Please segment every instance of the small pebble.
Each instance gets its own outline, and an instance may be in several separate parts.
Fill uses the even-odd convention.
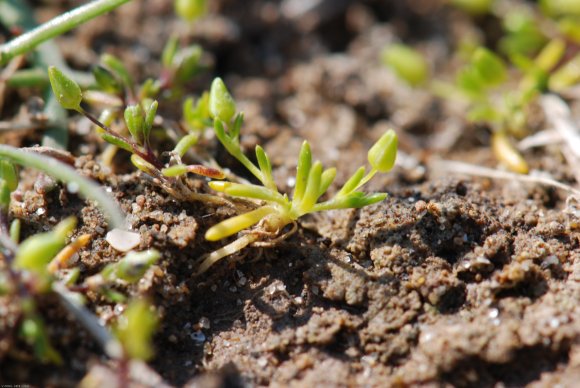
[[[140,243],[141,237],[139,233],[118,229],[114,229],[107,233],[106,237],[106,241],[115,249],[122,252],[127,252],[138,246]]]

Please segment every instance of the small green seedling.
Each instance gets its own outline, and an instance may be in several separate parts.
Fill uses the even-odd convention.
[[[86,117],[98,126],[102,139],[113,145],[131,153],[131,162],[140,170],[151,176],[164,190],[177,199],[189,201],[200,201],[221,204],[226,202],[220,198],[212,195],[193,192],[185,183],[183,179],[186,173],[190,172],[215,179],[221,179],[225,176],[220,170],[202,165],[186,165],[182,163],[181,159],[185,153],[197,140],[198,134],[188,134],[180,140],[171,154],[172,158],[168,166],[162,163],[152,148],[150,139],[158,107],[158,102],[147,98],[136,104],[129,104],[124,110],[124,119],[129,137],[112,129],[109,125],[116,118],[109,110],[105,111],[101,117],[102,121],[98,119],[81,107],[83,95],[79,86],[71,79],[54,67],[49,67],[49,77],[57,99],[65,108],[77,111]],[[105,61],[108,67],[115,70],[119,83],[124,85],[123,90],[131,90],[132,81],[128,73],[121,63],[112,57],[107,56]],[[187,112],[193,122],[192,125],[197,125],[203,121],[202,116],[207,109],[202,96],[197,108],[188,108]],[[113,83],[106,81],[107,85]]]
[[[210,111],[214,120],[214,128],[216,135],[227,151],[245,166],[262,185],[216,181],[210,182],[210,187],[231,196],[260,201],[260,205],[254,210],[228,219],[210,228],[205,236],[208,241],[217,241],[259,224],[258,229],[243,236],[232,243],[208,255],[200,265],[198,273],[202,273],[221,258],[236,252],[265,236],[276,237],[288,224],[295,224],[302,215],[326,210],[364,207],[384,200],[388,194],[382,193],[367,194],[358,190],[378,172],[385,173],[392,169],[395,162],[397,147],[397,136],[393,130],[387,131],[372,147],[368,153],[368,161],[371,167],[369,172],[361,166],[334,196],[322,202],[318,201],[328,190],[336,175],[336,168],[324,169],[319,161],[313,162],[309,142],[303,142],[298,159],[294,192],[291,198],[279,192],[273,179],[270,159],[261,146],[256,147],[257,166],[245,156],[240,146],[239,137],[243,116],[235,113],[235,103],[221,79],[217,78],[213,81],[210,94]]]

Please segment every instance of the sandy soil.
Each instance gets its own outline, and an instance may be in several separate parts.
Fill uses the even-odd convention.
[[[73,67],[85,70],[104,50],[120,55],[139,78],[156,73],[163,44],[172,32],[185,33],[188,41],[202,43],[211,69],[186,87],[194,94],[207,87],[214,74],[223,76],[247,117],[242,139],[248,150],[260,142],[271,155],[280,189],[287,190],[302,138],[311,141],[315,157],[339,170],[334,190],[366,159],[366,149],[391,125],[400,134],[402,157],[394,171],[373,181],[368,189],[390,193],[385,202],[359,210],[334,211],[302,219],[297,234],[271,248],[248,248],[238,262],[220,263],[203,277],[192,277],[198,258],[223,244],[204,241],[205,230],[232,212],[198,203],[178,203],[152,184],[147,177],[126,167],[128,159],[121,154],[112,174],[92,156],[98,149],[92,136],[82,133],[82,121],[71,118],[72,151],[79,171],[109,187],[142,237],[141,249],[154,247],[164,254],[158,266],[128,292],[152,297],[162,322],[155,339],[157,354],[150,364],[133,366],[146,383],[197,386],[546,386],[573,387],[580,376],[580,236],[576,214],[566,212],[566,194],[538,186],[457,176],[430,168],[431,159],[440,157],[496,167],[488,146],[489,131],[464,122],[456,108],[403,85],[376,60],[382,46],[400,37],[420,47],[444,75],[445,61],[453,47],[455,28],[468,22],[464,16],[431,2],[341,1],[299,17],[278,8],[279,2],[222,0],[211,3],[214,14],[190,29],[174,18],[170,1],[137,1],[57,41]],[[115,365],[106,359],[90,335],[49,295],[40,302],[52,340],[66,361],[62,367],[38,364],[15,335],[17,307],[6,297],[0,298],[0,383],[72,387],[88,373],[114,382]],[[25,236],[51,226],[71,213],[80,218],[78,233],[92,233],[92,243],[78,256],[83,278],[120,257],[104,240],[106,225],[99,211],[58,185],[48,191],[33,185],[39,174],[25,170],[19,194],[24,205],[12,215],[23,219]],[[565,183],[573,179],[557,148],[525,153],[533,168],[541,168]],[[90,293],[90,307],[105,323],[120,313],[118,307]],[[46,18],[77,2],[37,3],[39,18]],[[211,144],[207,148],[219,162],[243,174],[222,149]],[[38,141],[39,133],[8,137],[3,141],[26,146]],[[28,94],[12,92],[13,111]],[[204,181],[192,179],[192,185],[206,191]],[[164,114],[177,114],[170,106]]]

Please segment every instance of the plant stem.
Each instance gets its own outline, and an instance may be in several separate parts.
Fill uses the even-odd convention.
[[[107,218],[110,227],[115,228],[126,229],[126,224],[123,212],[120,208],[99,185],[80,175],[71,167],[53,158],[48,157],[25,151],[6,145],[0,145],[0,158],[5,158],[14,163],[37,169],[52,177],[69,184],[76,184],[78,190],[85,198],[96,201]]]
[[[353,191],[357,191],[356,190],[364,185],[373,178],[373,177],[378,171],[377,169],[373,168],[360,182],[357,186]]]
[[[82,114],[93,123],[108,133],[112,136],[128,144],[131,148],[133,153],[137,155],[146,161],[150,163],[156,168],[160,170],[163,166],[155,156],[151,150],[146,151],[148,152],[143,152],[137,144],[130,139],[123,137],[103,123],[90,113],[81,108],[82,109],[78,112]]]
[[[27,53],[42,43],[66,32],[87,21],[114,9],[131,0],[97,0],[90,3],[65,13],[40,26],[35,29],[24,34],[1,46],[0,47],[0,65],[6,64],[9,60],[18,55]]]

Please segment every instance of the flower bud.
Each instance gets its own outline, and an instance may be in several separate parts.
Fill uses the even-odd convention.
[[[215,78],[211,85],[209,103],[210,114],[214,119],[218,119],[226,123],[228,123],[234,115],[236,110],[235,102],[230,94],[221,78]]]
[[[395,132],[391,128],[372,146],[367,155],[370,165],[379,172],[388,172],[394,165],[396,157],[398,140]]]
[[[57,100],[63,108],[79,111],[81,110],[80,105],[82,98],[82,93],[78,84],[55,67],[51,66],[48,70],[49,79],[54,93]]]
[[[192,21],[205,15],[207,11],[207,0],[175,0],[175,11],[179,16],[187,21]]]

